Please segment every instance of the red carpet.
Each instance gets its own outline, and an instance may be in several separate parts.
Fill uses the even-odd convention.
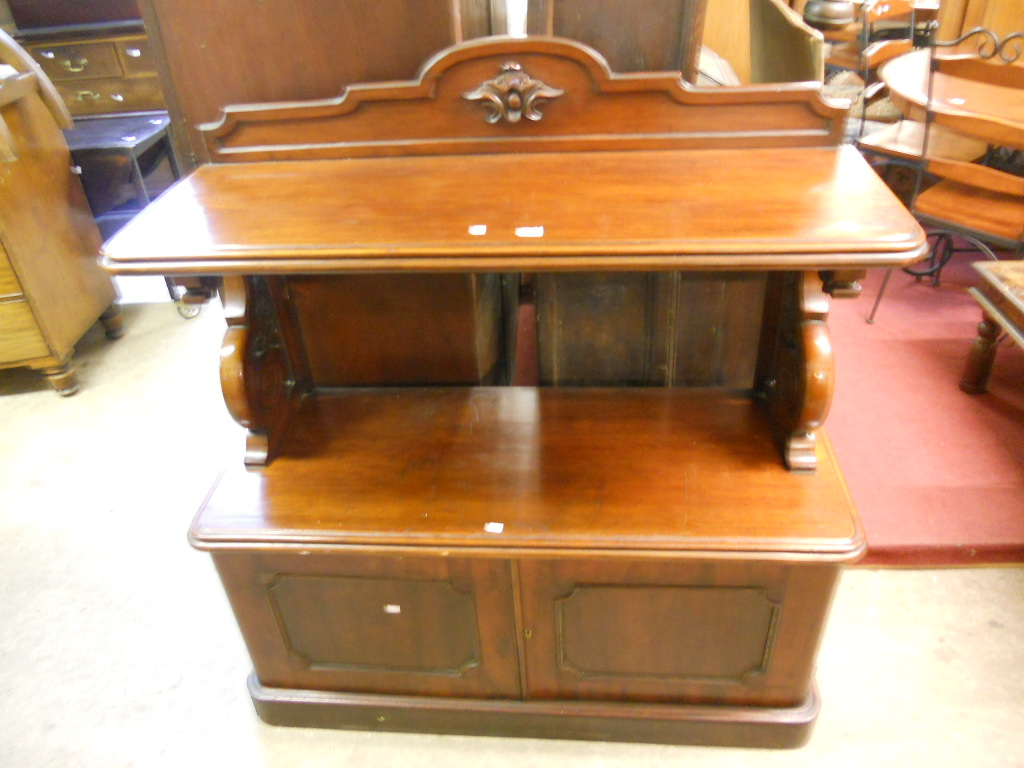
[[[884,272],[869,274],[861,299],[833,301],[830,324],[837,356],[837,390],[826,427],[867,533],[870,548],[863,564],[916,566],[1024,562],[1024,352],[1006,343],[998,352],[988,394],[967,396],[956,386],[981,313],[965,289],[975,282],[969,254],[962,254],[946,267],[940,287],[895,272],[873,326],[865,322]]]

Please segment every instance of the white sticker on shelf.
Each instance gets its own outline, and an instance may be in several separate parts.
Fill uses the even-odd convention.
[[[545,233],[544,226],[522,226],[516,228],[515,231],[516,236],[523,238],[543,238]]]

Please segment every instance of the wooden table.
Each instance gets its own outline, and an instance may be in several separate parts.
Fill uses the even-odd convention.
[[[935,111],[949,115],[977,113],[998,117],[1010,123],[1020,125],[1024,120],[1024,65],[985,64],[972,57],[951,55],[939,57],[933,85],[931,108]],[[923,121],[928,100],[928,75],[930,54],[928,50],[918,50],[892,60],[880,68],[879,77],[888,86],[894,105],[910,119]],[[1000,68],[1006,80],[1005,86],[979,82],[971,79],[972,70],[980,66],[995,66]],[[1012,133],[1004,133],[991,127],[990,143],[1000,146],[1017,146],[1018,141]]]
[[[212,553],[253,658],[250,690],[261,718],[278,724],[790,747],[806,739],[817,712],[813,662],[842,564],[858,558],[866,543],[821,425],[828,413],[834,378],[827,295],[855,293],[857,269],[907,264],[925,254],[925,234],[853,148],[840,147],[844,115],[806,85],[696,91],[671,74],[613,75],[593,51],[570,41],[501,39],[458,45],[427,62],[416,81],[355,86],[331,101],[230,107],[221,122],[203,127],[213,165],[203,166],[147,208],[105,246],[105,264],[119,274],[221,275],[227,320],[220,375],[228,408],[248,432],[246,465],[232,460],[191,526],[193,544]],[[543,387],[510,387],[522,273],[534,274]]]
[[[993,366],[999,338],[1004,332],[1019,345],[1024,346],[1024,262],[1017,261],[980,262],[973,265],[981,277],[980,284],[969,291],[982,308],[983,318],[978,327],[979,335],[970,352],[960,384],[961,389],[970,394],[984,393]]]
[[[170,140],[170,120],[166,113],[81,119],[75,122],[73,129],[64,133],[73,159],[82,169],[82,181],[102,235],[107,238],[148,204],[160,192],[147,186],[146,172],[140,164],[140,159],[147,153],[159,152],[168,159],[172,178],[180,176]],[[130,184],[135,196],[125,200],[121,191]]]

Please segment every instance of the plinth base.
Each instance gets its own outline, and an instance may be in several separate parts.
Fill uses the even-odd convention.
[[[551,700],[533,701],[443,698],[330,692],[263,687],[252,673],[247,683],[259,718],[272,725],[376,731],[434,733],[470,735],[769,748],[796,748],[807,742],[821,705],[815,686],[804,703],[787,708]]]

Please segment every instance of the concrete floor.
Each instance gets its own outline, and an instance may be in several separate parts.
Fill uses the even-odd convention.
[[[242,455],[241,432],[227,416],[219,393],[217,362],[223,323],[218,304],[206,307],[194,320],[182,320],[169,303],[126,307],[127,336],[111,344],[97,327],[79,344],[80,395],[60,399],[32,372],[17,370],[0,372],[0,765],[20,768],[150,766],[514,766],[518,768],[648,766],[1024,766],[1024,568],[996,568],[930,571],[850,570],[841,586],[818,663],[823,710],[809,745],[790,752],[286,729],[261,724],[246,694],[247,656],[208,556],[190,549],[184,537],[189,521],[225,459]]]

